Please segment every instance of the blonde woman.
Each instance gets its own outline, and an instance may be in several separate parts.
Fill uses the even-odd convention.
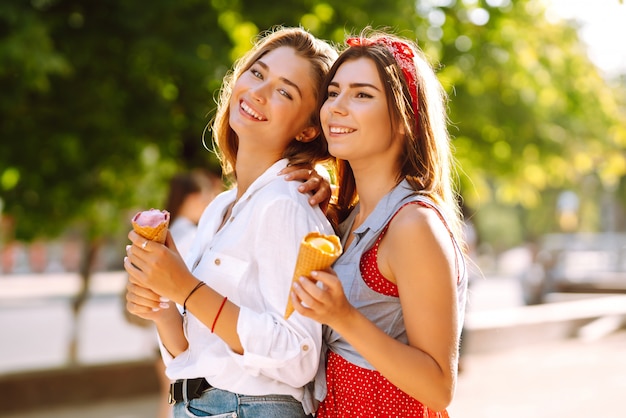
[[[221,155],[224,174],[232,174],[236,187],[218,196],[204,212],[185,266],[170,237],[165,246],[146,241],[132,231],[128,235],[133,244],[127,252],[125,267],[131,277],[127,308],[130,312],[156,322],[168,377],[176,380],[171,389],[175,416],[304,417],[315,411],[305,387],[317,373],[322,340],[321,325],[308,318],[293,314],[288,321],[283,318],[300,239],[309,231],[333,232],[322,210],[309,204],[308,196],[298,191],[299,182],[287,181],[277,174],[288,165],[302,163],[313,164],[328,158],[326,142],[321,135],[316,107],[322,82],[337,54],[330,46],[299,28],[281,28],[268,33],[238,63],[223,88],[213,130]],[[182,311],[169,307],[175,301]]]

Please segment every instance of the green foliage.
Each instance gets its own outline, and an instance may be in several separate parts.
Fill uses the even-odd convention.
[[[626,158],[623,151],[626,144],[626,114],[614,87],[604,80],[588,58],[574,28],[564,23],[551,23],[546,20],[542,3],[534,0],[522,1],[501,0],[485,2],[421,1],[420,13],[429,19],[429,24],[417,28],[418,37],[424,40],[424,49],[441,63],[440,78],[451,94],[450,115],[457,158],[462,168],[461,187],[466,201],[470,206],[490,212],[493,206],[522,207],[518,220],[524,227],[523,239],[528,239],[555,228],[554,195],[565,189],[572,189],[595,203],[604,190],[614,188],[626,171]],[[485,214],[485,222],[491,222],[493,216]],[[589,213],[587,219],[597,218],[597,214]],[[596,229],[601,226],[597,223],[586,227]],[[595,188],[582,187],[593,182]]]
[[[214,110],[214,96],[233,61],[249,48],[257,33],[278,24],[305,27],[318,36],[341,44],[346,33],[356,33],[366,26],[389,28],[403,35],[417,38],[421,47],[431,57],[448,92],[453,143],[461,167],[460,188],[471,207],[491,213],[491,207],[508,207],[506,219],[518,213],[522,239],[553,227],[553,197],[565,188],[581,191],[582,184],[594,184],[584,192],[599,197],[605,189],[624,190],[626,129],[623,85],[609,85],[589,61],[573,27],[546,21],[540,0],[455,1],[451,0],[354,0],[339,2],[288,0],[275,5],[247,0],[194,0],[138,2],[134,1],[36,0],[29,2],[13,0],[0,4],[0,115],[0,208],[16,221],[15,237],[23,239],[56,234],[75,224],[93,238],[126,232],[130,214],[138,208],[161,206],[166,178],[181,168],[219,164],[203,144],[203,132]]]
[[[202,147],[202,134],[212,107],[212,96],[230,62],[226,57],[229,48],[226,36],[212,30],[218,17],[200,1],[154,1],[147,5],[134,2],[51,1],[5,4],[0,11],[0,25],[4,33],[0,45],[2,99],[0,105],[3,119],[0,161],[1,195],[5,212],[16,219],[16,237],[21,239],[58,234],[70,224],[78,223],[90,237],[109,235],[127,227],[127,211],[136,206],[161,206],[165,179],[182,166],[216,164],[215,159]]]

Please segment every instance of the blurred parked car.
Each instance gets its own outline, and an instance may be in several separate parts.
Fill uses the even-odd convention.
[[[519,277],[523,297],[526,304],[539,304],[545,302],[546,296],[552,292],[609,293],[626,293],[626,234],[616,233],[577,233],[573,234],[548,234],[543,237],[536,252],[533,262]]]

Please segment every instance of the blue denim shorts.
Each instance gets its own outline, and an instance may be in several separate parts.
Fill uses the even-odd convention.
[[[301,403],[291,396],[287,395],[274,395],[254,396],[242,395],[211,387],[202,393],[201,397],[185,402],[179,402],[173,405],[174,409],[174,418],[204,417],[235,418],[309,418],[313,416],[305,414]]]

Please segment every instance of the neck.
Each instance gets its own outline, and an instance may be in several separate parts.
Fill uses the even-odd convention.
[[[397,183],[397,174],[391,169],[379,166],[368,166],[364,165],[363,168],[357,167],[352,167],[355,178],[357,193],[359,197],[360,209],[356,219],[359,224],[365,220],[369,216],[381,199],[393,189]]]
[[[270,167],[280,159],[280,156],[255,153],[249,152],[242,152],[241,148],[239,148],[235,169],[237,186],[237,200],[241,197],[255,180],[265,172]]]

